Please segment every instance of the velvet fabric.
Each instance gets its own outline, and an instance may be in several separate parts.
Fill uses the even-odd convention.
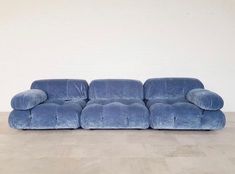
[[[201,109],[195,105],[190,103],[178,103],[172,104],[156,103],[150,107],[150,127],[154,129],[179,129],[188,130],[186,129],[193,130],[215,130],[222,129],[225,125],[226,120],[224,115],[220,110],[214,111],[205,111]]]
[[[87,105],[96,104],[105,105],[116,102],[117,103],[123,104],[125,105],[140,104],[145,106],[145,104],[143,100],[135,99],[98,99],[96,100],[89,100],[87,103]]]
[[[12,98],[11,103],[12,108],[18,110],[26,110],[30,109],[43,102],[47,100],[47,95],[44,91],[37,89],[33,89],[29,90],[19,93]]]
[[[146,100],[146,105],[149,109],[153,104],[158,103],[173,104],[175,103],[182,102],[189,102],[183,97],[181,98],[176,98],[162,99],[158,99]]]
[[[83,80],[63,79],[50,79],[48,80],[38,80],[33,82],[31,86],[31,89],[40,89],[46,92],[48,96],[48,99],[67,100],[77,99],[81,99],[86,100],[88,97],[87,91],[88,87],[87,81]]]
[[[79,104],[83,109],[86,105],[86,100],[80,99],[65,100],[57,99],[50,99],[48,100],[47,100],[43,103],[52,103],[60,105],[68,104],[72,103],[70,104]]]
[[[138,99],[143,100],[143,85],[140,81],[134,80],[125,79],[121,80],[113,79],[109,79],[107,80],[94,80],[90,83],[89,92],[89,98],[90,100],[101,99]]]
[[[144,86],[145,98],[147,100],[164,99],[177,100],[179,99],[180,100],[185,97],[189,90],[190,91],[191,89],[200,88],[204,88],[203,84],[198,79],[190,78],[152,78],[154,79],[149,79],[145,82]]]
[[[220,110],[212,111],[207,111],[197,105],[190,103],[188,99],[194,97],[198,99],[201,98],[208,97],[211,102],[210,98],[216,98],[214,93],[207,91],[206,95],[202,95],[202,91],[206,92],[203,85],[200,81],[196,79],[186,78],[158,78],[147,80],[144,86],[145,94],[146,104],[149,109],[150,113],[150,127],[154,129],[171,129],[194,130],[213,130],[222,129],[225,125],[226,120],[224,114]],[[203,104],[206,105],[206,98]],[[191,95],[186,98],[186,94]]]
[[[137,103],[126,105],[119,102],[112,102],[112,103],[101,105],[103,104],[90,104],[85,107],[82,112],[81,117],[81,127],[85,129],[145,129],[149,127],[149,114],[148,110],[143,104]]]
[[[88,96],[88,83],[84,80],[79,80],[61,79],[55,80],[38,80],[32,83],[30,91],[39,91],[47,96],[46,100],[42,101],[38,93],[34,98],[40,101],[32,107],[29,107],[25,110],[19,110],[18,108],[14,107],[9,117],[9,123],[10,127],[18,129],[75,129],[80,127],[80,115],[83,107],[85,107]],[[29,102],[25,98],[33,100],[30,97],[24,97],[24,99],[13,99],[18,102],[13,102],[19,105],[24,106],[26,102]],[[20,93],[16,96],[22,96]]]
[[[70,103],[65,103],[61,105],[60,104],[52,103],[45,103],[38,105],[32,109],[24,111],[17,110],[13,110],[10,114],[9,119],[9,123],[10,127],[18,129],[75,129],[80,127],[80,116],[82,109],[82,108],[79,103],[75,103],[69,102]]]
[[[38,80],[32,83],[30,90],[20,93],[13,97],[11,102],[13,110],[9,116],[9,123],[10,127],[18,129],[76,129],[80,127],[87,129],[146,129],[150,127],[154,129],[193,130],[215,130],[222,129],[225,125],[226,121],[225,116],[220,109],[223,107],[223,100],[218,94],[204,89],[203,85],[199,80],[191,78],[157,78],[147,80],[143,86],[141,82],[137,80],[122,79],[116,80],[111,79],[107,80],[96,80],[92,81],[89,88],[87,82],[84,80],[59,79],[55,80]]]
[[[91,82],[89,90],[89,96],[90,100],[87,105],[83,110],[81,116],[81,127],[85,129],[145,129],[149,127],[149,113],[143,101],[143,86],[140,81],[132,80],[95,80]]]
[[[222,98],[217,94],[208,90],[202,89],[194,89],[190,91],[189,91],[186,96],[187,100],[196,105],[202,109],[207,110],[218,110],[222,108],[224,104],[224,102]]]

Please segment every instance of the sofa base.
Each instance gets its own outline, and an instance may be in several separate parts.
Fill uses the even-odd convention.
[[[17,129],[76,129],[80,127],[80,119],[79,121],[81,110],[83,109],[78,105],[60,105],[48,103],[44,104],[42,104],[30,110],[24,110],[26,111],[20,110],[13,110],[10,114],[8,122],[9,122],[10,127]]]
[[[83,109],[81,116],[81,127],[85,129],[145,129],[149,128],[149,114],[148,110],[144,105],[136,103],[137,104],[126,105],[116,102],[112,103],[103,105],[99,104],[93,104],[89,105]]]
[[[225,116],[223,112],[219,110],[215,111],[206,111],[202,110],[191,104],[187,104],[182,103],[175,105],[161,104],[157,104],[153,105],[150,109],[150,127],[153,129],[175,130],[219,130],[224,128],[226,121],[226,120]]]

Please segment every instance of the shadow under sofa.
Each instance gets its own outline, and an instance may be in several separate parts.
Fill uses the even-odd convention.
[[[18,129],[75,129],[79,128],[88,129],[146,129],[150,128],[154,129],[189,130],[216,130],[224,128],[226,121],[224,113],[220,110],[224,103],[222,98],[217,94],[208,90],[204,89],[204,85],[197,79],[191,78],[155,78],[147,80],[143,85],[139,80],[121,79],[111,79],[93,80],[88,87],[86,80],[72,79],[59,79],[37,80],[32,83],[31,89],[20,93],[14,96],[11,101],[11,105],[13,109],[9,116],[9,123],[10,127]]]

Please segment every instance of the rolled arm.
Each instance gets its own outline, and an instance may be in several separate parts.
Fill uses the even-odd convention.
[[[16,110],[26,110],[30,109],[43,102],[47,100],[47,95],[44,91],[37,89],[32,89],[19,93],[12,98],[11,103],[12,108]]]
[[[222,98],[217,94],[211,91],[204,89],[192,89],[187,93],[186,97],[188,101],[196,105],[202,109],[207,110],[218,110],[222,108],[224,104],[224,102]]]

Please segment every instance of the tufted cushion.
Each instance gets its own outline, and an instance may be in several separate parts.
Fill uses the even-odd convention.
[[[77,104],[81,106],[83,109],[86,105],[86,101],[81,99],[77,99],[67,100],[51,99],[44,102],[47,103],[52,103],[60,105],[69,104]]]
[[[174,99],[175,98],[170,98],[168,99],[158,99],[148,100],[146,103],[147,107],[149,108],[154,104],[158,103],[171,104],[182,102],[190,103],[184,98],[180,98]]]
[[[167,129],[176,129],[174,128],[181,129],[191,129],[199,127],[201,118],[200,117],[202,112],[203,111],[194,105],[189,103],[176,103],[172,105],[169,104],[157,103],[150,107],[150,118],[151,122],[150,124],[152,128],[156,128],[158,129],[162,128]]]
[[[9,119],[9,123],[10,127],[18,129],[74,129],[80,127],[80,114],[82,110],[82,109],[79,103],[73,103],[69,102],[71,103],[58,104],[54,103],[44,103],[37,106],[31,110],[24,111],[20,111],[14,110],[10,113]]]
[[[203,116],[201,122],[202,129],[211,130],[216,130],[224,128],[226,123],[226,119],[224,113],[222,111],[218,110],[214,111],[204,111]]]
[[[72,100],[70,99],[84,99],[84,100],[88,98],[87,91],[88,93],[88,85],[86,81],[85,80],[81,80],[63,79],[52,79],[50,80],[38,80],[33,82],[31,86],[31,89],[40,89],[46,92],[48,96],[49,99]]]
[[[142,101],[143,97],[143,86],[141,82],[136,80],[114,80],[108,79],[110,80],[95,80],[90,83],[89,94],[89,99],[141,99]]]
[[[47,95],[44,91],[36,89],[33,89],[29,90],[19,93],[12,98],[11,103],[12,108],[16,110],[26,110],[30,109],[43,102],[47,99]]]
[[[224,127],[225,123],[225,119],[224,114],[220,111],[213,112],[213,111],[204,111],[195,105],[190,103],[179,102],[179,103],[170,104],[160,103],[153,104],[150,108],[150,126],[154,129],[177,129],[208,130],[214,130],[221,129]]]
[[[194,89],[190,91],[189,91],[186,97],[187,97],[187,100],[191,102],[201,108],[207,110],[218,110],[222,108],[224,104],[224,102],[222,98],[217,94],[208,90],[202,89]]]
[[[145,129],[149,127],[149,117],[148,110],[144,105],[139,103],[135,103],[127,105],[119,102],[111,102],[113,103],[103,104],[90,104],[86,106],[82,112],[81,117],[81,127],[85,129]]]
[[[152,78],[154,79],[149,79],[145,82],[144,86],[145,98],[146,100],[165,99],[169,99],[180,100],[185,97],[189,90],[196,88],[204,88],[203,84],[197,79],[191,78]]]
[[[30,123],[31,119],[30,114],[30,110],[13,110],[10,114],[8,120],[9,125],[11,128],[20,129],[29,129],[30,127]]]
[[[105,99],[101,100],[103,99],[100,99],[96,100],[90,100],[87,104],[87,105],[94,104],[99,104],[104,105],[116,102],[116,103],[120,103],[126,105],[136,104],[140,104],[145,105],[145,104],[142,100],[134,99],[109,99],[103,100]]]

